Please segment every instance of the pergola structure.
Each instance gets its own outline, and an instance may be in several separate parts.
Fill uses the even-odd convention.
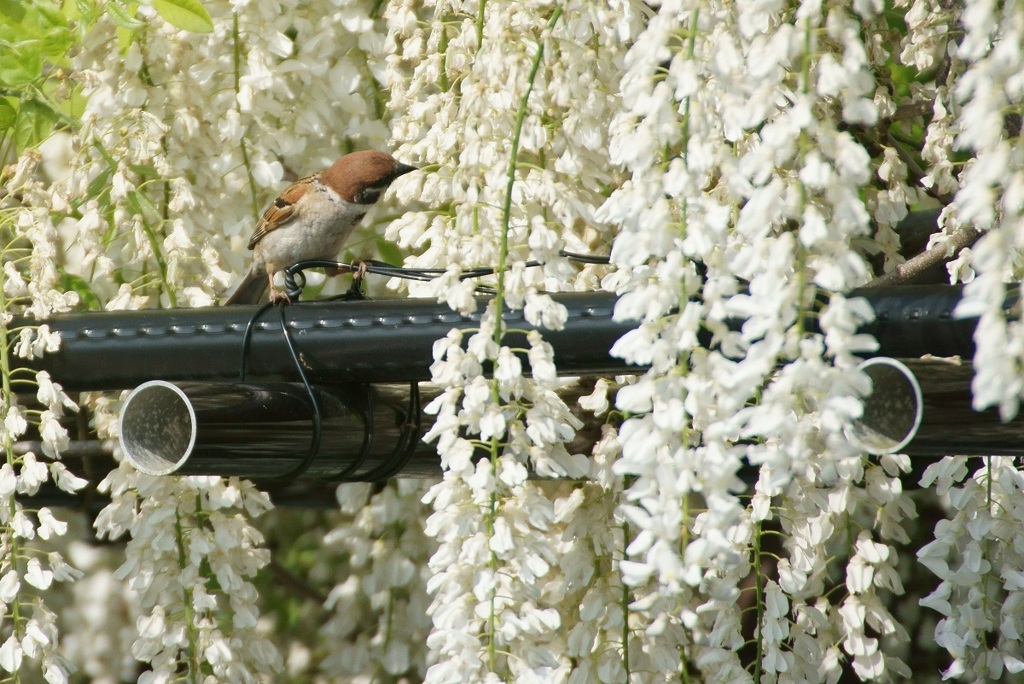
[[[33,368],[46,370],[69,391],[134,389],[121,411],[122,444],[128,458],[146,472],[157,473],[236,475],[257,479],[285,499],[294,491],[300,503],[309,503],[308,488],[296,488],[296,482],[382,481],[395,476],[437,476],[441,472],[434,448],[420,439],[432,420],[421,408],[436,392],[428,383],[433,343],[454,327],[468,329],[478,326],[479,316],[463,316],[432,300],[392,299],[305,302],[257,313],[257,306],[77,313],[54,317],[46,323],[61,335],[61,350],[30,362]],[[974,412],[969,405],[976,320],[953,314],[962,292],[959,286],[915,285],[873,288],[849,293],[867,298],[877,317],[859,331],[874,335],[880,345],[874,356],[901,359],[903,364],[873,364],[874,391],[865,400],[863,424],[851,427],[851,439],[882,436],[882,447],[866,439],[867,450],[899,451],[930,460],[945,454],[982,455],[1024,455],[1024,422],[1001,423],[995,411]],[[633,325],[613,318],[616,296],[602,292],[553,294],[570,312],[564,331],[545,331],[545,338],[553,347],[559,373],[582,379],[563,390],[569,395],[589,393],[593,378],[640,371],[609,354],[613,343]],[[579,413],[585,424],[569,451],[588,453],[603,419]],[[519,311],[505,311],[507,329],[525,331],[531,328]],[[88,441],[73,446],[69,453],[97,456]],[[525,332],[510,333],[509,345],[526,347]],[[86,471],[103,472],[95,463]]]

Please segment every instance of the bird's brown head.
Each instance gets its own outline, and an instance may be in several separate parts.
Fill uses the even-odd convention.
[[[352,203],[367,205],[375,203],[391,183],[398,177],[415,169],[415,167],[400,163],[387,153],[373,150],[352,152],[342,157],[321,174],[321,182],[334,190],[345,200]]]

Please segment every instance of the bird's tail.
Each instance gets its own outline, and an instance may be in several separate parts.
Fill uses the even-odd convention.
[[[265,293],[268,283],[266,274],[257,274],[249,271],[234,292],[224,303],[224,305],[249,305],[261,303],[265,298]]]

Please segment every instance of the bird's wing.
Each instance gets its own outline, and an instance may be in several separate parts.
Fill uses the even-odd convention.
[[[314,174],[297,181],[283,191],[265,211],[256,226],[248,244],[248,249],[252,250],[261,239],[268,233],[284,226],[295,217],[296,204],[311,188],[312,183],[318,175]]]

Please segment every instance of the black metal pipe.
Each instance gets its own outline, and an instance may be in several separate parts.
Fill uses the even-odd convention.
[[[1024,456],[1024,415],[1019,414],[1012,421],[1002,421],[997,408],[990,408],[983,411],[973,411],[971,388],[974,372],[972,364],[941,361],[905,360],[906,364],[911,370],[920,385],[923,403],[921,424],[914,439],[906,445],[904,452],[910,455],[935,457],[953,454],[969,456]]]
[[[348,385],[329,389],[313,388],[312,398],[303,385],[295,383],[173,383],[153,381],[140,385],[127,397],[120,413],[120,441],[125,457],[147,474],[212,475],[294,479],[302,478],[342,481],[382,481],[399,474],[408,477],[436,475],[438,465],[435,449],[421,441],[420,402],[410,402],[408,386],[400,399],[370,385]]]
[[[933,459],[950,454],[969,456],[1024,456],[1024,416],[1020,415],[1009,421],[1003,421],[996,407],[977,412],[972,405],[971,385],[975,370],[970,362],[957,359],[891,359],[876,357],[860,364],[872,381],[872,392],[863,399],[863,414],[848,427],[848,437],[868,453],[902,453],[919,458]]]
[[[888,357],[875,357],[862,362],[859,367],[871,381],[871,391],[862,399],[862,415],[847,426],[847,436],[858,447],[870,454],[906,453],[905,449],[918,433],[922,419],[923,407],[921,387],[912,370],[899,360]]]
[[[866,298],[875,312],[875,320],[861,327],[857,332],[874,335],[880,344],[876,355],[897,358],[916,358],[927,355],[942,357],[958,356],[966,360],[973,359],[975,348],[973,337],[978,321],[977,317],[958,318],[953,314],[962,297],[962,286],[909,285],[905,286],[855,290],[848,297],[859,296]],[[1015,298],[1007,302],[1007,307],[1014,302]]]
[[[172,382],[238,380],[244,330],[258,307],[238,306],[209,308],[76,313],[55,316],[45,322],[62,337],[60,350],[32,362],[34,367],[47,370],[66,390],[76,391],[132,388],[155,378]],[[433,341],[442,338],[453,328],[468,329],[479,325],[480,313],[465,317],[430,299],[389,299],[383,300],[305,302],[285,307],[286,323],[312,382],[323,385],[369,382],[404,382],[429,379]],[[635,324],[611,320],[615,297],[605,292],[554,294],[570,313],[565,330],[545,332],[545,339],[554,347],[560,369],[570,375],[623,373],[628,366],[608,354],[612,344]],[[255,324],[248,360],[247,379],[295,381],[297,374],[281,330],[279,314],[270,310]],[[506,311],[502,318],[511,329],[531,330],[521,311]],[[507,337],[512,346],[527,346],[524,334],[514,332]],[[25,319],[12,325],[33,323]]]
[[[273,389],[258,412],[252,405],[252,392],[265,392],[267,383],[296,380],[296,370],[281,329],[281,311],[268,312],[254,327],[247,378],[261,387],[244,389],[226,382],[237,381],[245,329],[257,307],[212,308],[69,314],[47,321],[64,338],[60,351],[35,361],[69,390],[119,389],[154,380],[205,384],[186,391],[199,402],[200,413],[215,405],[245,411],[226,429],[221,418],[211,419],[199,442],[203,456],[180,473],[238,474],[250,477],[284,477],[296,472],[309,450],[311,410],[303,387],[289,384]],[[397,299],[393,300],[308,302],[284,308],[286,323],[308,378],[317,385],[329,420],[324,441],[331,445],[304,474],[315,478],[383,479],[400,471],[403,476],[437,474],[436,453],[417,440],[402,468],[387,470],[403,437],[394,409],[376,422],[392,431],[379,435],[372,454],[357,454],[352,445],[362,443],[365,421],[349,388],[354,383],[414,382],[428,378],[433,343],[453,328],[469,329],[479,325],[479,315],[463,316],[432,300]],[[859,330],[879,339],[877,355],[910,358],[926,355],[972,357],[976,319],[957,319],[953,314],[962,294],[959,286],[904,286],[850,293],[869,299],[877,319]],[[560,372],[573,375],[613,374],[637,370],[610,356],[610,347],[635,324],[612,319],[616,296],[606,293],[554,294],[570,313],[564,331],[546,331],[545,338],[554,348]],[[936,455],[950,451],[967,454],[1019,453],[1011,444],[1017,425],[1000,430],[986,415],[985,426],[998,439],[978,442],[971,424],[969,381],[958,377],[955,401],[948,392],[938,403],[957,406],[964,416],[933,419],[943,409],[926,396],[925,422],[906,453]],[[265,421],[267,406],[277,407],[277,414],[295,413],[295,422],[285,426]],[[520,312],[505,312],[504,321],[513,330],[531,329]],[[522,332],[512,333],[509,345],[526,346]],[[344,464],[363,458],[351,473]],[[250,441],[239,447],[240,434]],[[943,426],[959,425],[952,433]],[[264,448],[274,443],[273,454]]]
[[[437,385],[351,385],[329,388],[313,387],[317,410],[303,385],[295,383],[171,383],[153,380],[136,388],[126,399],[120,413],[120,443],[125,457],[137,468],[149,474],[241,476],[263,482],[308,479],[332,481],[383,481],[391,477],[434,478],[442,476],[437,451],[420,438],[433,426],[434,416],[422,413],[422,405],[434,399],[442,391]],[[586,422],[585,412],[577,400],[592,391],[594,383],[582,381],[561,386],[557,392],[579,421]],[[600,421],[590,421],[565,448],[571,453],[591,453],[597,440],[601,438]],[[319,440],[314,415],[319,412]]]
[[[133,388],[151,379],[206,382],[238,380],[244,330],[257,307],[236,307],[76,313],[54,316],[46,322],[63,337],[60,350],[31,362],[34,367],[46,370],[69,391]],[[414,299],[319,301],[287,306],[284,315],[312,383],[330,385],[360,382],[405,382],[428,379],[433,343],[453,328],[469,329],[479,325],[479,314],[463,316],[432,300]],[[876,311],[876,320],[860,329],[879,339],[878,355],[907,358],[925,355],[973,357],[976,318],[956,319],[952,313],[962,294],[959,286],[909,286],[852,292],[850,296],[865,296]],[[607,292],[554,294],[554,299],[566,306],[570,315],[563,331],[545,331],[545,339],[553,346],[560,371],[568,375],[613,374],[637,370],[608,354],[615,341],[636,325],[631,321],[616,321],[612,317],[616,296]],[[295,381],[296,373],[275,312],[267,312],[254,327],[246,379]],[[510,329],[531,330],[521,311],[506,311],[503,317]],[[511,346],[527,346],[522,333],[512,333],[507,340]],[[34,322],[22,319],[12,325]]]

